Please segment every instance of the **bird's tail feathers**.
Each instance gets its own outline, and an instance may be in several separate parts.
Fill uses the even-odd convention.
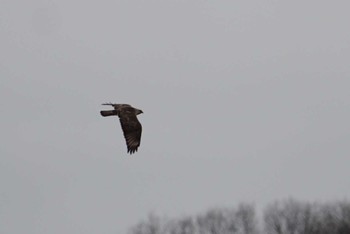
[[[115,104],[110,102],[108,103],[104,103],[101,105],[109,105],[113,106],[117,104]]]
[[[103,111],[100,111],[100,114],[105,117],[107,116],[116,115],[117,114],[115,110],[107,110]]]

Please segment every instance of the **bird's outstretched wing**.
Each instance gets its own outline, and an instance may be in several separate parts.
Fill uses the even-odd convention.
[[[140,145],[141,140],[142,126],[135,115],[129,114],[125,114],[127,115],[120,116],[120,121],[124,136],[127,145],[128,153],[133,154],[131,153],[135,153]]]

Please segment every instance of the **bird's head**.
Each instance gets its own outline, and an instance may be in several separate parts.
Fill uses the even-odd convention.
[[[143,112],[143,111],[139,109],[135,109],[136,113],[136,115],[142,114]]]

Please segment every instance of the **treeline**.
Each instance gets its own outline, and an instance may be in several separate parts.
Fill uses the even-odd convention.
[[[291,199],[280,201],[269,204],[264,210],[261,218],[257,217],[254,205],[250,204],[241,204],[235,208],[223,208],[211,209],[203,214],[173,219],[168,219],[153,215],[150,215],[147,220],[141,222],[130,228],[128,234],[350,234],[350,203],[346,201],[340,202],[318,203],[301,202]]]

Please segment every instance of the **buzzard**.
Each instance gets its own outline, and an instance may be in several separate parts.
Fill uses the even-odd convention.
[[[131,154],[135,153],[140,145],[141,139],[142,127],[140,123],[137,118],[137,114],[138,115],[144,112],[139,109],[135,108],[128,104],[121,104],[105,103],[101,105],[111,105],[115,110],[104,110],[100,111],[100,114],[105,117],[115,115],[119,117],[120,122],[126,142],[127,148],[127,152]]]

